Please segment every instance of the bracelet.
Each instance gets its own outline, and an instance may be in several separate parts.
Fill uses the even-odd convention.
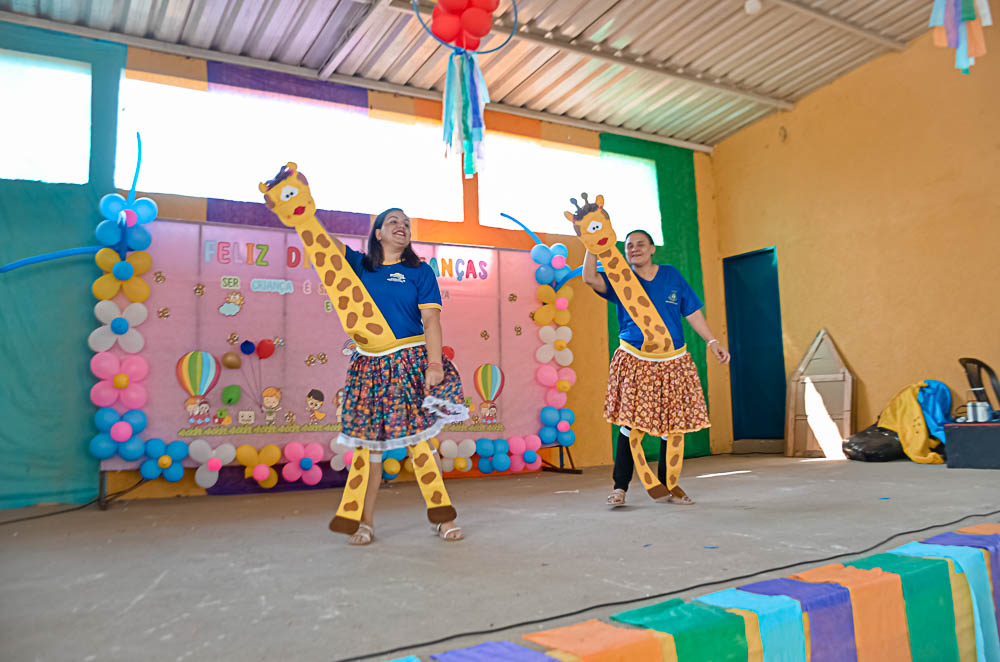
[[[429,362],[428,364],[428,368],[432,366],[434,366],[443,367],[442,363],[438,362]]]
[[[711,346],[712,343],[716,343],[720,342],[716,339],[714,337],[712,340],[708,341],[707,346]]]

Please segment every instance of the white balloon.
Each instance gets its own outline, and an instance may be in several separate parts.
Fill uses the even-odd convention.
[[[102,300],[95,305],[94,311],[96,318],[104,324],[110,324],[110,322],[116,318],[122,316],[117,304],[110,300]]]
[[[460,442],[458,447],[459,451],[458,456],[468,458],[472,457],[476,451],[476,442],[472,439],[465,439]]]
[[[443,458],[453,458],[458,456],[459,450],[458,444],[451,440],[445,440],[441,442],[439,450],[440,454]]]
[[[538,363],[544,364],[552,361],[555,355],[556,351],[551,344],[547,344],[540,346],[536,352],[536,359]]]
[[[450,472],[454,470],[454,459],[450,457],[442,458],[441,463],[443,472]]]
[[[118,343],[122,350],[128,353],[138,353],[144,348],[144,339],[140,332],[134,328],[130,328],[126,333],[118,337]]]
[[[111,330],[109,326],[105,325],[94,330],[88,337],[88,345],[91,350],[95,352],[101,352],[109,350],[115,344],[117,337]]]
[[[224,443],[216,447],[214,451],[215,456],[219,459],[224,466],[234,461],[236,454],[236,449],[232,444]]]
[[[199,439],[195,439],[189,445],[189,455],[191,459],[198,463],[203,464],[213,457],[213,451],[210,445],[206,441]]]
[[[538,333],[540,340],[545,343],[549,344],[553,343],[556,339],[556,331],[553,327],[549,326],[545,326],[540,328]]]
[[[219,472],[210,470],[207,465],[200,465],[196,471],[195,476],[195,482],[200,486],[204,488],[209,488],[215,485],[219,476]]]
[[[125,318],[129,325],[133,327],[142,323],[147,319],[148,312],[145,306],[141,303],[132,303],[122,311],[121,316]]]
[[[569,348],[556,352],[555,353],[555,359],[557,363],[561,366],[565,367],[571,365],[573,361],[573,355],[571,350]]]
[[[558,327],[555,331],[555,336],[554,340],[562,340],[567,343],[571,341],[573,336],[572,331],[569,326]]]
[[[330,467],[335,471],[343,471],[346,467],[346,457],[342,454],[335,454],[330,460]]]

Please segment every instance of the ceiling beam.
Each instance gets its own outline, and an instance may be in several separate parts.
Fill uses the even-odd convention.
[[[601,44],[575,39],[558,38],[554,32],[542,30],[521,22],[513,39],[533,43],[560,51],[623,66],[633,70],[651,72],[669,79],[747,99],[783,110],[790,110],[795,106],[792,102],[738,86],[724,83],[720,79],[698,73],[687,73],[683,68],[671,66],[661,62],[646,61],[640,56],[629,55],[620,49],[613,49]],[[493,27],[498,35],[506,35],[513,27],[512,16],[496,20]],[[395,11],[413,13],[412,3],[405,0],[392,0],[389,6]],[[425,19],[431,15],[434,6],[422,2],[419,8]]]
[[[319,70],[318,78],[327,81],[330,77],[353,50],[368,31],[379,20],[386,17],[389,0],[378,0],[373,2],[369,11],[364,16],[355,28],[342,43],[340,43]]]
[[[115,42],[159,52],[256,68],[318,80],[317,70],[220,52],[96,29],[0,10],[0,21],[30,26],[89,38]],[[497,103],[489,103],[486,109],[557,124],[630,137],[707,153],[713,152],[710,145],[675,139],[665,136],[626,129],[614,126]],[[438,91],[333,73],[326,81],[372,90],[441,102],[442,96]]]
[[[809,18],[832,26],[877,44],[887,49],[900,52],[906,49],[905,43],[886,36],[881,33],[849,20],[838,17],[825,10],[804,5],[795,0],[766,0],[771,3]]]

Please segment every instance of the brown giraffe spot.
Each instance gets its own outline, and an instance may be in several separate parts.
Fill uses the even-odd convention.
[[[370,323],[366,325],[366,329],[373,333],[373,334],[378,335],[382,333],[383,329],[380,325],[374,323]]]
[[[669,462],[669,466],[673,467],[677,465],[679,461],[680,457],[679,455],[674,455],[670,460]]]
[[[352,297],[356,303],[360,303],[364,298],[364,294],[362,290],[359,286],[355,286],[352,291]]]
[[[320,244],[324,248],[328,248],[332,245],[329,239],[326,235],[322,234],[318,235],[316,240],[318,244]]]
[[[635,448],[639,443],[639,439],[634,437],[630,437],[630,447]]]
[[[443,496],[441,492],[436,490],[431,497],[430,501],[436,505],[440,505],[443,500]]]
[[[646,314],[643,318],[644,325],[648,328],[650,325],[652,320],[650,316]]]
[[[359,470],[365,468],[366,464],[365,459],[359,455],[355,458],[354,465],[354,469]]]
[[[613,257],[606,266],[611,269],[615,269],[617,268],[620,261],[618,257]]]
[[[646,471],[644,475],[646,484],[650,484],[655,482],[653,476],[650,472]]]
[[[418,456],[414,459],[414,463],[418,468],[422,468],[429,460],[430,456],[426,453]]]
[[[345,296],[341,296],[338,300],[338,308],[341,310],[346,310],[349,306],[350,302],[349,298]]]
[[[658,342],[653,341],[648,343],[647,342],[646,347],[647,351],[649,351],[653,352],[658,351],[658,350],[660,346]]]
[[[632,272],[628,270],[627,270],[623,272],[623,277],[626,282],[630,282],[632,278]]]
[[[654,327],[657,333],[661,334],[665,334],[667,330],[662,326],[661,325],[657,325]]]
[[[308,230],[304,230],[301,234],[301,238],[306,246],[310,246],[313,244],[314,240],[312,232]]]
[[[650,307],[650,301],[644,296],[640,295],[637,300],[637,301],[641,306],[646,307]]]
[[[639,316],[638,309],[634,306],[630,306],[628,309],[630,313],[633,318],[637,318]]]
[[[613,282],[616,283],[621,279],[620,275],[616,273],[607,273],[608,278]]]
[[[343,506],[343,510],[346,512],[354,512],[359,510],[359,505],[357,501],[351,501]]]
[[[336,289],[341,292],[342,292],[352,285],[350,279],[345,277],[337,283]]]
[[[339,270],[343,267],[343,260],[340,256],[336,254],[332,254],[330,257],[330,261],[333,268]]]
[[[350,482],[349,480],[349,485],[350,489],[354,490],[359,488],[363,482],[363,476],[355,476]]]
[[[427,485],[437,480],[437,473],[432,471],[433,472],[428,473],[424,475],[420,478],[421,482]]]
[[[374,308],[371,302],[365,302],[363,306],[362,313],[362,317],[368,318],[374,316]]]
[[[672,441],[672,445],[675,449],[676,448],[680,446],[682,442],[682,438],[680,437],[675,437]]]
[[[324,265],[326,254],[322,252],[317,251],[312,256],[315,266],[320,267]]]
[[[367,345],[369,341],[366,337],[360,334],[354,334],[353,337],[358,344],[363,345]]]
[[[324,282],[328,287],[333,285],[336,280],[337,275],[332,269],[326,271],[324,277]]]
[[[638,462],[640,466],[645,466],[647,463],[645,458],[643,455],[639,455]]]
[[[355,327],[357,323],[358,319],[358,314],[352,311],[347,315],[346,322],[346,326],[350,329]]]
[[[624,290],[624,294],[626,299],[631,299],[632,297],[632,289],[629,287],[625,287]]]

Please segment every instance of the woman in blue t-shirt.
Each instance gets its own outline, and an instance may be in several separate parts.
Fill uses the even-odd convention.
[[[373,521],[376,496],[381,474],[381,453],[407,447],[434,438],[446,424],[466,420],[468,413],[458,371],[448,358],[442,355],[441,296],[434,271],[419,259],[411,247],[410,220],[400,208],[390,208],[376,217],[369,235],[366,255],[345,246],[346,257],[388,324],[396,340],[391,347],[376,353],[366,352],[358,346],[350,364],[345,388],[340,445],[370,450],[371,472],[360,526],[348,542],[365,546],[374,540]],[[454,541],[464,538],[461,529],[452,520],[434,527],[443,540]]]
[[[669,265],[658,265],[652,262],[655,246],[650,235],[642,230],[635,230],[626,235],[625,250],[626,261],[668,330],[673,347],[661,355],[641,351],[645,340],[643,330],[623,304],[605,273],[597,272],[597,256],[588,251],[584,260],[582,279],[601,296],[617,305],[620,345],[612,358],[604,415],[609,422],[620,426],[613,473],[614,487],[607,500],[609,506],[625,505],[625,494],[633,475],[635,461],[630,449],[629,436],[633,429],[661,435],[660,459],[657,472],[660,483],[667,483],[667,438],[680,444],[680,458],[682,454],[684,434],[709,427],[707,409],[696,367],[685,347],[681,318],[687,319],[694,330],[707,341],[709,349],[721,365],[729,362],[729,353],[714,336],[702,312],[702,303],[678,270]],[[670,490],[666,502],[689,506],[695,502],[677,485]]]

